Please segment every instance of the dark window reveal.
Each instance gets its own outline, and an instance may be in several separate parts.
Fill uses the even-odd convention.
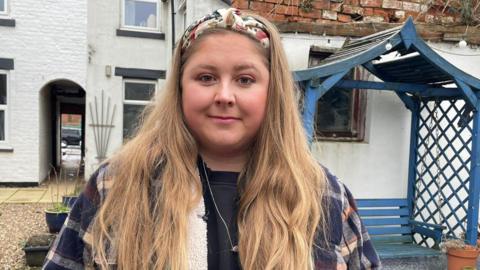
[[[7,126],[6,120],[7,100],[7,78],[6,74],[0,74],[0,141],[5,141],[6,139],[6,124]]]
[[[124,95],[123,118],[123,138],[126,139],[132,137],[139,126],[140,122],[140,118],[143,111],[145,107],[150,101],[154,95],[156,90],[156,83],[147,81],[124,81]]]
[[[317,112],[315,120],[315,129],[316,137],[321,140],[359,141],[363,141],[364,137],[366,99],[365,91],[354,89],[342,89],[333,87],[324,95],[320,98],[317,104]],[[320,65],[323,59],[327,58],[332,53],[331,49],[322,51],[316,47],[316,51],[310,51],[309,67]],[[344,78],[349,80],[360,79],[362,71],[357,67],[348,73]]]

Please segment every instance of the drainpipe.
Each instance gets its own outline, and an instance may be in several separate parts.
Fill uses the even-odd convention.
[[[174,3],[175,0],[171,0],[171,8],[172,28],[172,54],[173,54],[175,47],[175,15],[176,15],[174,7],[175,6]]]

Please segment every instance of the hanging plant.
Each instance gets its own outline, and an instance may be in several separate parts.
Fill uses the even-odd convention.
[[[307,13],[312,11],[313,7],[313,0],[302,0],[299,5],[299,7],[303,12],[307,12]]]

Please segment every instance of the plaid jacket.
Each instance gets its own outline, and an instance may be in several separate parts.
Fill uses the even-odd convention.
[[[344,270],[380,269],[380,261],[367,232],[363,225],[357,212],[355,201],[349,190],[325,169],[329,186],[329,191],[326,197],[329,213],[328,223],[329,235],[328,241],[317,239],[314,254],[315,270],[329,269]],[[43,269],[49,270],[80,269],[96,269],[91,250],[91,241],[90,226],[95,215],[113,182],[106,176],[106,167],[101,167],[90,178],[83,193],[80,195],[63,227],[48,253]],[[115,268],[115,255],[110,256],[112,267]],[[207,265],[206,261],[201,265]]]

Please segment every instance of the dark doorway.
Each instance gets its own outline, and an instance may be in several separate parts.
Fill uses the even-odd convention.
[[[85,152],[85,92],[81,86],[69,80],[58,80],[50,83],[41,89],[41,110],[40,121],[41,125],[40,140],[41,148],[40,155],[42,172],[45,176],[52,166],[59,169],[66,160],[66,155],[78,155],[74,158],[80,167],[80,172],[83,172],[83,160]]]

